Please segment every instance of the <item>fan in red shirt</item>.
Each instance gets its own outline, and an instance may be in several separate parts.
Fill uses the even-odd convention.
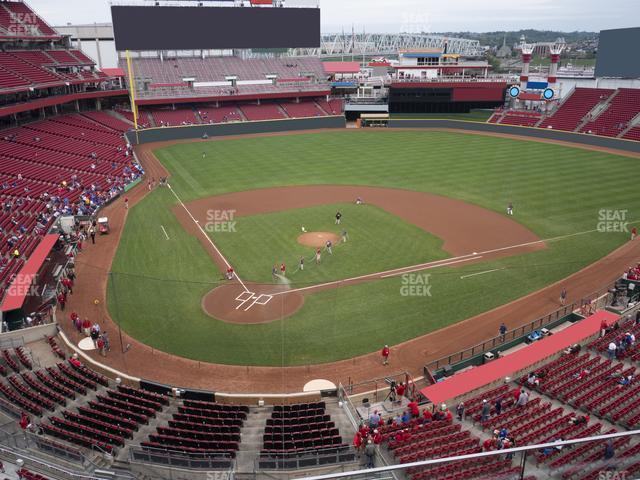
[[[374,430],[373,439],[374,444],[378,445],[382,443],[382,436],[378,429]]]
[[[28,417],[25,412],[21,412],[21,418],[19,422],[20,427],[24,430],[26,430],[30,422]]]
[[[362,445],[362,441],[363,441],[362,437],[359,431],[357,431],[353,439],[353,445],[356,449],[360,449]]]
[[[419,417],[420,414],[418,404],[413,399],[408,405],[408,407],[411,412],[413,418],[415,418]]]
[[[390,354],[390,350],[387,344],[382,348],[381,354],[383,361],[383,365],[388,365],[388,358]]]
[[[402,383],[401,383],[397,385],[396,389],[396,393],[399,401],[401,400],[401,397],[403,397],[405,393],[406,389],[405,385]]]
[[[429,409],[425,409],[423,412],[423,419],[426,421],[432,421],[432,417],[433,417],[432,413]]]
[[[520,387],[518,387],[512,391],[512,394],[517,402],[518,398],[519,399],[521,392],[521,391]]]

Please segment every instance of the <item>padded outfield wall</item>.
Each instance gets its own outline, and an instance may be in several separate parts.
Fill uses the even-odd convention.
[[[636,153],[640,153],[640,142],[593,135],[527,127],[500,125],[487,123],[451,120],[432,120],[424,119],[410,120],[392,119],[388,123],[390,128],[452,129],[464,131],[471,131],[523,136],[535,139],[544,139],[614,149]]]
[[[346,121],[344,116],[325,116],[309,118],[257,121],[211,124],[170,127],[158,127],[137,131],[130,131],[126,133],[127,140],[133,145],[153,142],[195,139],[201,139],[206,135],[210,137],[264,133],[337,128],[346,128]]]

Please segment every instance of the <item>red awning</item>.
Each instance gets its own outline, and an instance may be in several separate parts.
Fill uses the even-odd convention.
[[[323,62],[323,67],[326,73],[331,74],[355,74],[360,72],[360,66],[359,62],[333,62]]]
[[[21,308],[29,292],[32,283],[36,276],[59,237],[57,234],[50,234],[45,236],[30,257],[16,276],[7,290],[7,293],[0,309],[3,312],[14,310]]]
[[[125,71],[121,68],[102,68],[101,71],[110,77],[124,77],[125,75]]]
[[[603,319],[609,325],[615,322],[620,316],[606,311],[601,311],[555,334],[542,339],[513,353],[481,366],[472,368],[421,390],[422,394],[435,404],[447,401],[490,384],[536,364],[574,344],[578,343],[599,332]]]

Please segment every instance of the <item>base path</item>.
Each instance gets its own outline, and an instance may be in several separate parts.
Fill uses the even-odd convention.
[[[96,245],[86,244],[76,262],[77,280],[64,312],[59,312],[59,324],[72,341],[78,343],[83,337],[76,332],[67,316],[73,310],[83,317],[100,322],[104,330],[109,331],[112,347],[107,357],[101,357],[96,351],[86,353],[95,360],[127,374],[170,385],[226,392],[265,393],[300,392],[308,381],[321,378],[335,383],[358,382],[406,369],[415,376],[421,376],[424,364],[477,344],[497,334],[501,321],[512,329],[557,309],[560,284],[552,285],[510,303],[445,328],[392,347],[389,367],[382,366],[377,352],[329,364],[283,368],[269,367],[234,366],[202,363],[158,351],[123,333],[120,343],[117,325],[111,318],[105,306],[108,275],[127,215],[121,198],[103,209],[103,214],[110,218],[111,234],[97,238]],[[626,244],[596,263],[572,275],[560,283],[568,289],[568,303],[579,300],[618,278],[621,273],[640,258],[640,239]],[[153,155],[152,150],[170,145],[178,142],[164,142],[136,147],[136,153],[143,164],[149,177],[159,178],[168,174]],[[145,181],[127,193],[130,204],[135,205],[147,192]],[[123,345],[132,345],[127,354],[121,354]],[[208,141],[227,141],[226,137]],[[311,132],[291,132],[292,135]],[[527,136],[526,141],[536,141]],[[204,140],[192,140],[196,143]]]
[[[199,228],[206,223],[209,212],[233,210],[238,217],[338,203],[351,203],[362,197],[366,203],[357,208],[365,209],[374,205],[440,238],[443,242],[443,247],[453,258],[416,265],[400,265],[395,269],[383,272],[372,272],[355,277],[299,288],[292,282],[287,289],[279,285],[261,285],[251,288],[238,285],[228,288],[216,288],[203,297],[202,306],[208,315],[223,321],[247,324],[278,320],[290,316],[301,308],[304,298],[300,295],[364,282],[380,280],[391,276],[444,266],[457,265],[520,254],[545,248],[545,244],[532,232],[506,215],[455,199],[423,192],[391,188],[359,186],[321,185],[280,187],[237,192],[195,200],[175,207],[174,212],[183,227],[198,239],[217,265],[226,265],[226,261],[207,235]],[[328,232],[308,232],[298,236],[298,241],[314,247],[324,247],[328,239],[337,245],[341,239],[337,234]],[[242,308],[238,308],[238,296],[242,302],[248,297],[251,301],[244,302]],[[239,297],[238,289],[245,289],[245,294]],[[473,252],[488,252],[477,255]],[[341,225],[335,225],[339,232]],[[295,297],[286,300],[281,297]],[[277,297],[277,301],[268,296]]]

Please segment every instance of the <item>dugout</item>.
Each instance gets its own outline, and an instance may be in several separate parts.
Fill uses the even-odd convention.
[[[360,116],[360,126],[364,128],[365,127],[388,127],[389,121],[389,113],[379,113],[371,114],[367,113]]]

